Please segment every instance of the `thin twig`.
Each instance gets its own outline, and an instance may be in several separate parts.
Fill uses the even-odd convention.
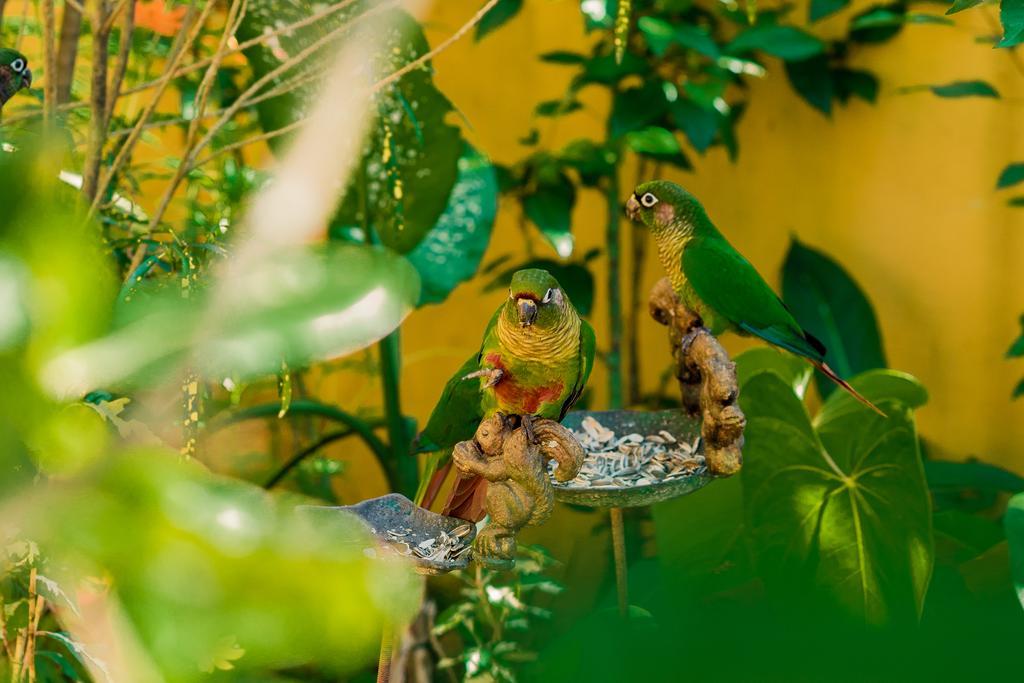
[[[108,89],[105,117],[108,126],[119,98],[122,85],[127,71],[135,25],[135,10],[136,0],[129,0],[121,31],[118,56],[111,82]]]
[[[82,192],[91,203],[98,195],[97,186],[107,134],[107,77],[109,42],[108,35],[100,29],[105,26],[110,7],[109,0],[97,0],[95,12],[92,23],[94,28],[92,63],[92,80],[90,93],[91,111],[91,128],[83,168],[83,177]]]
[[[56,40],[55,32],[56,28],[56,21],[54,0],[42,0],[41,6],[43,26],[44,60],[45,76],[43,110],[43,115],[48,129],[53,122],[57,100],[57,86],[58,82]]]
[[[139,116],[133,130],[123,144],[100,182],[92,202],[89,212],[90,217],[95,213],[112,180],[131,153],[142,132],[143,127],[155,110],[162,96],[172,79],[177,66],[187,50],[187,46],[193,43],[216,3],[211,0],[204,7],[199,18],[195,21],[195,6],[190,6],[185,22],[190,28],[179,33],[157,91]]]
[[[113,28],[115,22],[120,13],[128,4],[130,0],[118,0],[118,4],[112,9],[107,17],[106,21],[103,25],[103,32],[108,35],[109,35]],[[135,1],[131,0],[131,9],[130,13],[134,15]]]
[[[205,110],[209,93],[225,55],[229,38],[235,34],[245,14],[248,0],[232,0],[225,26],[216,51],[196,92],[193,109],[196,115],[190,122],[186,137],[185,149],[191,149],[195,144],[202,115]],[[150,223],[150,229],[155,229],[162,219],[178,187],[188,170],[186,164],[180,164],[174,174],[158,204]]]
[[[484,17],[500,0],[489,0],[474,16],[447,39],[415,60],[377,83],[374,87],[375,92],[392,83],[413,70],[421,66],[442,52],[458,40],[481,21]]]

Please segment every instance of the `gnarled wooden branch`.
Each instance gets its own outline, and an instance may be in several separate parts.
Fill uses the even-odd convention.
[[[649,308],[651,316],[658,322],[667,326],[684,408],[690,413],[702,415],[702,436],[707,466],[711,473],[721,476],[734,475],[741,467],[745,418],[738,405],[739,388],[734,364],[717,340],[702,324],[699,316],[684,305],[679,299],[667,278],[662,278],[650,293]]]

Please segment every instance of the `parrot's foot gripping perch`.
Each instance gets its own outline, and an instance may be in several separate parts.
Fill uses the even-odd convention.
[[[569,481],[578,474],[584,459],[584,450],[568,429],[549,419],[513,416],[497,413],[481,421],[473,439],[455,444],[452,462],[462,475],[483,477],[488,483],[484,507],[490,518],[488,525],[478,534],[473,557],[482,563],[498,568],[510,568],[514,563],[516,548],[516,535],[522,527],[542,524],[550,517],[554,504],[554,492],[547,473],[547,460],[554,459],[558,464],[557,475],[560,480]]]
[[[739,388],[734,364],[717,340],[702,324],[699,316],[682,304],[668,279],[664,278],[656,284],[649,297],[649,312],[657,322],[667,326],[684,408],[692,414],[701,414],[703,420],[701,432],[708,470],[714,475],[727,476],[737,473],[742,465],[742,449],[745,418],[738,404]]]

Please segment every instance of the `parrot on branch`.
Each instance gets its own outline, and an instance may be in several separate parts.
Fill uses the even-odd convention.
[[[430,452],[416,499],[418,504],[428,508],[433,503],[452,465],[452,451],[455,444],[472,438],[481,420],[498,413],[523,416],[528,425],[531,418],[544,418],[561,421],[581,395],[592,369],[596,345],[594,331],[586,321],[582,320],[556,279],[544,269],[523,269],[513,274],[508,298],[493,315],[486,329],[480,350],[465,362],[448,382],[423,431],[418,438],[417,453]],[[442,513],[476,522],[482,518],[486,481],[478,477],[457,481],[443,508]]]
[[[715,336],[729,330],[745,336],[754,336],[803,358],[862,403],[883,416],[883,412],[861,395],[825,363],[826,348],[820,341],[802,329],[787,307],[755,269],[726,239],[710,220],[700,202],[683,188],[669,181],[656,180],[640,184],[627,201],[625,209],[629,218],[648,227],[654,236],[661,262],[675,291],[682,303],[699,316],[703,325]]]
[[[21,89],[30,88],[32,81],[32,74],[26,57],[15,50],[8,48],[0,48],[0,108]]]

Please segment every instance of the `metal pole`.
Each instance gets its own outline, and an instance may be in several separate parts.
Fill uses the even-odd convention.
[[[611,507],[610,512],[613,549],[615,568],[619,614],[624,618],[628,616],[628,586],[624,529],[622,508],[617,507]]]

